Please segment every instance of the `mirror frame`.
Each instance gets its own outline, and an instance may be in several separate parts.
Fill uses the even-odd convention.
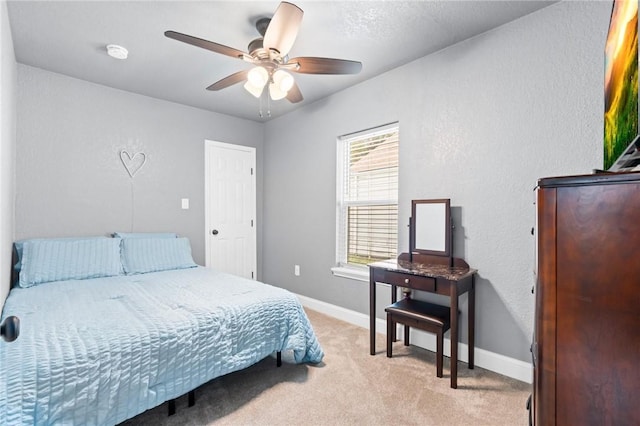
[[[424,200],[412,200],[412,206],[411,208],[409,248],[410,254],[415,253],[447,257],[452,257],[452,233],[451,216],[450,199],[426,199]],[[443,225],[445,229],[444,233],[445,241],[445,247],[444,251],[423,249],[416,247],[416,230],[420,220],[417,216],[417,206],[421,204],[443,204],[445,208],[445,216]]]

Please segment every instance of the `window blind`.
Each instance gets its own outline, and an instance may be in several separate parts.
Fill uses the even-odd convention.
[[[397,124],[339,138],[338,197],[338,223],[337,250],[338,264],[343,266],[347,264],[364,265],[373,261],[391,258],[397,256],[397,231],[398,165],[399,133]]]

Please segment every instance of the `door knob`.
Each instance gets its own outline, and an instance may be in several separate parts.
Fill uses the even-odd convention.
[[[14,316],[10,316],[5,318],[4,322],[0,325],[0,334],[5,341],[10,342],[14,341],[19,336],[20,328],[20,322],[18,317]]]
[[[219,231],[216,229],[215,229],[211,231],[212,235],[217,235]]]

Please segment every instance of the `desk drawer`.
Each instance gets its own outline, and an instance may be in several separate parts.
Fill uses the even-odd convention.
[[[408,287],[413,289],[431,292],[435,292],[436,286],[436,280],[433,278],[393,272],[388,271],[384,271],[384,276],[381,282],[387,283],[403,287]]]

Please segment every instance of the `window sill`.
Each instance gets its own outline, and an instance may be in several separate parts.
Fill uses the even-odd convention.
[[[335,276],[341,277],[364,282],[369,282],[369,268],[362,268],[344,267],[335,267],[331,268],[332,274]]]

